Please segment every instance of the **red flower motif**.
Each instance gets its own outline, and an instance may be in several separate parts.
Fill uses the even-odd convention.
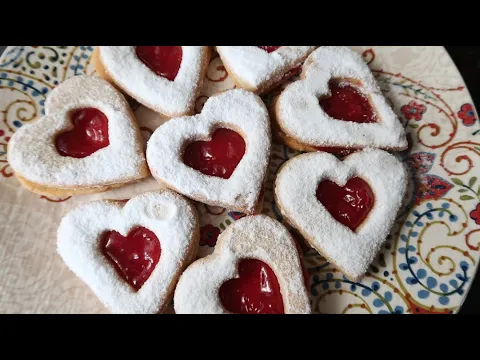
[[[232,211],[227,214],[235,220],[237,220],[246,216],[246,214],[239,212],[235,211]]]
[[[477,225],[480,225],[480,203],[478,204],[477,204],[476,208],[470,212],[470,217],[474,220]]]
[[[419,104],[412,100],[408,104],[401,107],[401,112],[403,113],[407,120],[411,120],[413,119],[417,121],[419,121],[422,119],[423,115],[427,110],[426,106],[422,104]]]
[[[211,247],[215,246],[219,235],[221,234],[220,229],[216,227],[211,224],[208,224],[200,228],[200,245],[207,245]]]
[[[411,175],[411,179],[414,185],[413,190],[413,200],[417,205],[428,200],[437,199],[446,195],[454,186],[454,185],[441,177],[437,175],[429,173],[434,164],[436,157],[436,153],[422,152],[416,152],[418,153],[409,154],[403,158],[408,168]]]
[[[475,123],[476,119],[476,117],[474,109],[472,104],[463,104],[457,114],[458,116],[462,121],[465,126],[471,126]]]

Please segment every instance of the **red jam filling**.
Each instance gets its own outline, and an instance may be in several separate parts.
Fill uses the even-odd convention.
[[[264,50],[269,53],[270,53],[276,50],[282,46],[257,46],[261,49]]]
[[[160,76],[164,77],[171,81],[175,80],[181,65],[183,52],[181,46],[136,46],[136,54],[139,59],[155,73]]]
[[[151,231],[143,227],[136,227],[130,231],[126,237],[115,231],[109,231],[102,236],[101,248],[102,252],[112,263],[118,272],[134,289],[138,291],[149,277],[160,259],[161,249],[160,243],[156,235]]]
[[[210,141],[197,141],[189,144],[184,153],[184,163],[189,166],[207,175],[219,177],[226,179],[230,178],[232,174],[244,155],[246,146],[243,137],[231,129],[220,128],[213,133]]]
[[[331,181],[327,180],[323,181],[318,185],[316,193],[317,198],[337,221],[348,227],[353,231],[364,221],[374,204],[374,194],[368,184],[360,178],[356,177],[348,180],[345,186],[341,187]]]
[[[219,295],[222,303],[226,310],[232,313],[239,314],[284,314],[284,309],[283,300],[281,295],[279,283],[274,273],[270,267],[262,261],[254,259],[242,259],[239,264],[239,278],[227,280],[220,288]]]
[[[355,149],[351,149],[339,147],[314,147],[319,151],[331,153],[342,157],[348,156],[350,154],[355,152],[357,150]]]
[[[100,111],[94,108],[83,108],[72,112],[71,120],[75,129],[59,134],[56,138],[56,148],[60,155],[64,156],[68,156],[76,158],[84,158],[109,145],[108,120],[106,116]]]
[[[345,81],[331,81],[329,85],[331,96],[323,97],[319,100],[320,105],[329,116],[335,119],[360,123],[369,123],[376,122],[376,114],[367,97],[357,87],[350,83]]]

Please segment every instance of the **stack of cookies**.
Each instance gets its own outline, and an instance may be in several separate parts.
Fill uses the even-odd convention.
[[[173,299],[175,313],[307,314],[311,312],[307,290],[308,282],[298,245],[286,225],[303,235],[303,239],[354,282],[361,279],[389,233],[406,191],[407,177],[402,163],[388,151],[406,150],[407,142],[404,128],[382,94],[366,63],[358,54],[346,47],[286,46],[172,46],[100,46],[94,52],[95,76],[75,76],[63,82],[50,95],[46,102],[44,116],[16,131],[8,146],[8,160],[19,182],[29,191],[47,196],[74,196],[101,192],[154,177],[159,189],[142,193],[124,201],[106,199],[84,203],[67,212],[58,227],[57,250],[67,266],[90,287],[107,308],[116,313],[163,313]],[[220,235],[213,254],[196,261],[199,242],[199,222],[195,202],[222,207],[247,215],[231,225]],[[288,225],[261,214],[272,142],[279,142],[302,153],[283,164],[276,177],[274,187],[275,202]],[[207,100],[201,112],[196,115],[194,107],[206,74],[212,51],[216,50],[237,88],[218,93]],[[137,119],[128,102],[129,97],[169,120],[157,128],[146,143],[142,139]],[[273,91],[277,94],[268,108],[260,97]],[[300,72],[300,78],[281,90],[279,85]]]

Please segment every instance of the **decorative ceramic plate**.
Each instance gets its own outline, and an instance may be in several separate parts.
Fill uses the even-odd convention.
[[[410,145],[408,150],[398,154],[408,167],[410,174],[409,191],[391,234],[361,283],[352,283],[313,250],[304,248],[304,263],[310,274],[309,292],[313,311],[319,313],[451,313],[459,311],[475,275],[480,256],[480,124],[470,96],[460,75],[445,49],[441,47],[352,47],[362,55],[373,71],[386,96],[407,130]],[[33,194],[23,189],[13,175],[7,161],[7,144],[14,130],[42,115],[45,100],[54,87],[69,77],[94,72],[91,62],[92,46],[51,47],[43,46],[8,47],[0,59],[0,274],[0,313],[104,313],[108,312],[87,287],[69,271],[56,253],[56,230],[62,215],[75,205],[93,199],[106,198],[123,199],[159,186],[153,179],[100,194],[70,198],[50,198]],[[244,214],[198,203],[197,207],[201,216],[201,245],[198,256],[202,257],[212,252],[219,234]],[[219,58],[213,56],[202,93],[197,102],[195,110],[200,111],[206,99],[217,92],[234,86]],[[273,202],[272,182],[279,167],[298,153],[280,145],[274,145],[263,213],[283,221]],[[141,106],[132,103],[146,140],[165,119]],[[264,98],[267,103],[272,99],[270,94]]]

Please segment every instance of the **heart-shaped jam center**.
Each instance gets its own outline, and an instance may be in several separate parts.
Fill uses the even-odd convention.
[[[266,52],[270,53],[276,50],[282,46],[258,46],[258,48],[259,48],[266,51]]]
[[[115,267],[117,271],[133,288],[138,291],[149,277],[160,259],[161,249],[160,243],[156,235],[151,231],[143,227],[136,227],[128,233],[126,237],[115,231],[108,231],[102,236],[101,249],[103,253]]]
[[[71,116],[71,120],[75,129],[59,134],[56,138],[56,148],[60,155],[64,156],[68,156],[76,158],[84,158],[109,145],[108,120],[106,116],[100,111],[94,108],[82,108],[74,111]]]
[[[178,73],[182,61],[183,53],[181,46],[136,46],[136,54],[139,59],[155,73],[160,76],[164,77],[171,81],[174,81]]]
[[[274,273],[270,267],[262,261],[254,259],[242,259],[239,263],[239,279],[231,279],[223,283],[220,288],[219,295],[222,303],[226,310],[232,313],[239,314],[284,314],[284,309],[283,302],[278,281]]]
[[[320,182],[316,191],[316,197],[337,221],[348,227],[353,231],[364,221],[374,204],[375,199],[374,194],[369,185],[361,178],[356,177],[348,180],[344,187],[340,187],[334,182],[327,180]]]
[[[320,105],[327,114],[334,119],[359,123],[369,123],[376,122],[376,113],[372,107],[367,96],[362,93],[358,87],[347,81],[334,80],[329,82],[329,86],[331,94],[330,96],[322,97],[319,101]]]
[[[231,129],[219,128],[213,133],[210,141],[197,141],[189,144],[186,148],[184,154],[184,163],[189,166],[207,175],[219,177],[226,179],[230,178],[233,172],[244,155],[246,146],[243,137]]]

